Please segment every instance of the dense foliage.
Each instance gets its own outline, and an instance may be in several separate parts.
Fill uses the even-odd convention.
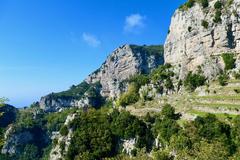
[[[215,15],[213,20],[215,23],[219,23],[222,22],[221,15],[222,17],[222,13],[221,10],[216,10]]]
[[[201,4],[203,8],[205,8],[209,6],[209,4],[208,0],[200,0],[200,4]]]
[[[34,141],[18,146],[19,150],[22,153],[18,155],[0,155],[0,159],[7,160],[13,159],[20,160],[40,159],[47,160],[52,144],[45,141],[47,130],[52,131],[60,130],[60,133],[64,136],[68,134],[69,127],[73,130],[73,135],[70,146],[64,158],[68,159],[91,160],[108,158],[111,159],[130,159],[128,155],[122,153],[122,149],[121,145],[123,140],[136,139],[135,149],[132,152],[132,159],[151,159],[155,160],[162,159],[170,160],[174,158],[170,151],[175,151],[175,156],[181,159],[208,159],[213,160],[218,159],[223,160],[232,158],[234,160],[238,158],[240,153],[240,138],[239,134],[240,130],[240,115],[226,121],[218,120],[215,115],[209,114],[204,117],[198,117],[193,121],[186,122],[179,125],[180,114],[176,113],[174,108],[168,104],[163,106],[162,110],[159,114],[153,115],[148,114],[144,117],[140,118],[132,115],[128,112],[109,108],[91,109],[87,111],[79,110],[68,110],[58,113],[42,114],[39,110],[37,115],[34,116],[33,111],[28,109],[21,111],[14,126],[15,130],[15,134],[22,132],[22,131],[29,132],[34,136]],[[67,126],[63,124],[68,114],[77,113],[74,120]],[[154,139],[158,139],[159,143],[155,145]],[[65,144],[61,142],[60,146],[64,148]],[[151,151],[152,157],[147,156]],[[50,123],[55,124],[50,126]]]
[[[140,98],[139,91],[140,87],[146,85],[144,84],[149,84],[149,82],[153,82],[154,84],[158,86],[158,92],[162,94],[164,88],[166,91],[167,92],[173,90],[174,90],[174,85],[172,81],[173,76],[174,78],[174,73],[171,65],[169,64],[164,64],[166,65],[161,65],[157,68],[152,71],[149,75],[145,75],[141,74],[140,75],[136,75],[130,78],[127,82],[129,83],[127,91],[121,95],[117,102],[117,105],[120,106],[124,106],[124,107],[130,104],[136,103],[139,99]]]
[[[206,30],[208,28],[209,24],[207,21],[203,20],[202,20],[201,24]]]
[[[51,95],[54,97],[60,97],[71,98],[75,97],[73,98],[81,98],[87,90],[91,87],[87,82],[83,81],[83,82],[76,86],[75,85],[71,86],[71,88],[69,90],[58,93],[55,93]]]
[[[163,46],[161,45],[152,45],[148,46],[146,45],[142,46],[132,45],[130,46],[134,53],[144,53],[149,56],[154,55],[158,56],[159,57],[163,56],[164,50]]]
[[[236,59],[234,58],[234,54],[232,53],[223,53],[222,56],[225,66],[225,70],[229,70],[234,68],[235,67],[235,63]]]
[[[214,8],[217,9],[221,9],[222,7],[222,2],[221,1],[217,1],[214,5]]]
[[[151,133],[144,122],[140,120],[136,117],[131,115],[127,112],[119,112],[115,110],[112,113],[108,114],[101,110],[95,111],[97,110],[91,110],[88,112],[81,112],[78,116],[69,126],[74,129],[74,133],[69,150],[66,157],[68,159],[100,159],[106,157],[110,157],[115,155],[119,152],[117,150],[118,144],[122,139],[138,138],[137,145],[139,148],[146,147],[148,148],[150,146],[146,146],[151,140]]]
[[[200,73],[195,73],[189,72],[187,76],[184,81],[184,86],[191,91],[193,91],[198,87],[204,85],[206,83],[206,79],[205,76],[204,76]]]
[[[229,78],[227,74],[228,73],[224,73],[220,75],[219,74],[218,81],[221,86],[223,86],[227,85],[227,82]]]

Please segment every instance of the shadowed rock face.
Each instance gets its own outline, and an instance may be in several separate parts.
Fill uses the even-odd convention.
[[[111,53],[106,60],[99,69],[94,72],[87,77],[82,84],[79,90],[79,85],[74,87],[67,91],[62,92],[62,94],[54,93],[47,96],[41,98],[40,103],[40,107],[48,111],[58,111],[65,107],[84,107],[90,105],[97,105],[98,100],[95,99],[96,95],[91,97],[87,92],[92,85],[99,83],[100,85],[99,87],[95,87],[98,95],[98,91],[102,97],[107,98],[115,98],[119,96],[122,90],[122,86],[121,85],[123,81],[136,74],[149,73],[151,70],[164,63],[163,52],[163,46],[145,46],[127,45],[123,45]]]
[[[4,104],[6,105],[0,106],[0,127],[3,128],[7,127],[9,124],[13,123],[16,119],[17,114],[18,110],[14,107],[10,105]]]
[[[226,0],[223,1],[223,7],[224,8],[220,9],[222,14],[221,18],[221,22],[217,23],[213,21],[216,11],[214,5],[218,0],[213,0],[209,2],[209,7],[203,9],[200,4],[196,3],[193,7],[187,10],[183,11],[179,9],[175,12],[172,18],[170,28],[170,32],[167,37],[164,48],[165,54],[165,59],[166,63],[170,63],[176,65],[181,64],[180,72],[182,72],[181,76],[184,77],[188,70],[196,70],[198,66],[202,66],[206,76],[210,78],[214,77],[223,67],[221,58],[218,56],[225,52],[234,53],[240,53],[240,25],[239,21],[240,9],[240,0],[235,0],[231,5],[227,4]],[[207,22],[208,26],[204,27],[203,21]],[[205,64],[211,64],[210,66]]]

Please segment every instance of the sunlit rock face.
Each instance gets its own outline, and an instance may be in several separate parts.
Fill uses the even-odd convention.
[[[129,45],[123,45],[115,50],[107,59],[99,69],[95,72],[87,77],[86,81],[89,83],[93,83],[99,81],[102,85],[102,92],[101,92],[103,96],[108,97],[114,98],[118,96],[121,92],[121,82],[127,79],[131,76],[137,74],[144,73],[148,73],[159,65],[164,63],[163,54],[164,53],[157,53],[149,54],[151,53],[145,51],[141,46]]]
[[[209,7],[203,8],[200,4],[196,3],[193,7],[186,10],[177,9],[172,18],[168,36],[167,37],[164,47],[165,54],[164,55],[166,63],[169,63],[180,66],[180,76],[183,77],[186,75],[189,70],[196,70],[200,65],[206,76],[210,78],[216,76],[223,67],[222,59],[219,55],[223,53],[240,53],[240,8],[240,1],[236,0],[230,5],[227,0],[222,1],[224,6],[220,9],[222,14],[220,22],[214,22],[214,18],[216,14],[216,10],[214,5],[218,0],[210,0],[209,3]]]
[[[163,46],[147,46],[127,45],[123,45],[115,50],[108,56],[106,60],[101,66],[101,67],[87,77],[84,81],[87,87],[94,85],[92,84],[100,83],[100,87],[96,89],[102,97],[108,99],[112,99],[117,98],[126,87],[127,85],[122,83],[128,79],[132,76],[138,74],[145,74],[149,73],[154,69],[160,65],[164,63],[163,50]],[[71,107],[77,107],[94,106],[97,102],[86,93],[80,93],[84,95],[79,98],[75,98],[80,96],[76,93],[72,94],[71,89],[66,92],[69,92],[68,96],[59,96],[59,94],[53,93],[41,98],[40,103],[40,108],[50,112],[54,112],[59,111],[64,108]]]

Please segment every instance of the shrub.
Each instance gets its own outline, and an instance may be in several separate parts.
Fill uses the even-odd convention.
[[[191,32],[192,31],[192,27],[190,25],[188,28],[188,32]]]
[[[222,7],[222,3],[219,1],[218,1],[214,4],[214,8],[217,9],[221,9]]]
[[[68,134],[68,128],[65,124],[60,130],[60,134],[63,136],[67,136]]]
[[[234,58],[234,54],[230,53],[223,53],[222,56],[225,66],[225,70],[229,70],[234,68],[235,67],[235,63],[236,59]]]
[[[162,65],[157,68],[158,69],[153,70],[153,71],[150,76],[152,81],[155,83],[160,82],[160,83],[167,79],[172,77],[174,76],[174,72],[171,69],[172,66],[169,64],[164,64],[166,65]]]
[[[166,89],[171,90],[175,89],[174,88],[174,86],[172,80],[169,78],[168,77],[165,81],[165,85]]]
[[[138,89],[142,86],[148,83],[149,81],[149,79],[147,75],[142,74],[138,74],[133,76],[128,80],[128,82],[133,83],[134,83],[134,84],[137,88]]]
[[[229,78],[227,74],[225,73],[223,74],[218,77],[218,81],[221,86],[223,86],[227,85],[228,78]]]
[[[194,91],[196,88],[205,84],[206,80],[205,76],[202,75],[198,73],[194,73],[194,74],[191,72],[190,71],[184,81],[184,86],[191,91]]]
[[[215,12],[215,16],[213,20],[215,23],[219,23],[223,21],[222,20],[221,18],[222,12],[219,10],[218,10]]]
[[[164,105],[161,112],[161,116],[165,118],[177,120],[181,117],[180,116],[179,114],[175,114],[175,109],[169,104],[165,104],[167,105]]]
[[[182,5],[178,8],[182,11],[186,11],[188,9],[193,7],[195,3],[195,0],[189,0],[184,4]]]
[[[234,0],[228,0],[226,4],[227,8],[228,7],[232,5]]]
[[[235,79],[240,79],[240,72],[238,71],[239,72],[234,72],[233,75]]]
[[[179,114],[175,114],[175,109],[171,106],[167,104],[168,105],[163,106],[163,108],[161,112],[159,117],[156,117],[156,119],[155,123],[153,127],[153,131],[155,136],[159,136],[160,140],[164,142],[165,142],[165,144],[169,143],[171,137],[179,132],[180,127],[177,123],[177,121],[179,118],[180,117]]]
[[[240,89],[234,89],[234,92],[238,94],[240,93]]]
[[[200,0],[200,2],[203,8],[205,8],[209,6],[209,4],[208,0]]]
[[[195,0],[187,0],[189,1],[185,3],[187,4],[185,4],[187,8],[190,8],[194,6],[195,2]]]
[[[118,100],[117,103],[118,106],[124,106],[124,107],[130,104],[132,104],[138,101],[139,100],[139,96],[137,87],[133,84],[130,84],[127,92],[122,94]]]
[[[110,129],[110,124],[108,118],[108,116],[105,112],[105,114],[99,110],[88,110],[90,111],[84,113],[82,112],[78,115],[76,117],[70,124],[71,128],[73,128],[73,134],[70,145],[67,152],[66,157],[66,159],[77,159],[77,157],[80,159],[103,159],[106,157],[110,156],[114,151],[114,137]]]
[[[203,20],[202,21],[201,25],[206,29],[208,28],[209,24],[207,21]]]

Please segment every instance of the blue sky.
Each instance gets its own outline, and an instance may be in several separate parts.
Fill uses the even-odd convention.
[[[0,7],[0,97],[6,97],[10,99],[10,104],[20,107],[28,105],[40,99],[40,97],[52,92],[56,92],[68,89],[70,85],[80,83],[87,75],[99,67],[111,51],[123,44],[129,43],[134,44],[163,44],[165,40],[171,17],[175,9],[179,7],[185,0],[0,0]]]

